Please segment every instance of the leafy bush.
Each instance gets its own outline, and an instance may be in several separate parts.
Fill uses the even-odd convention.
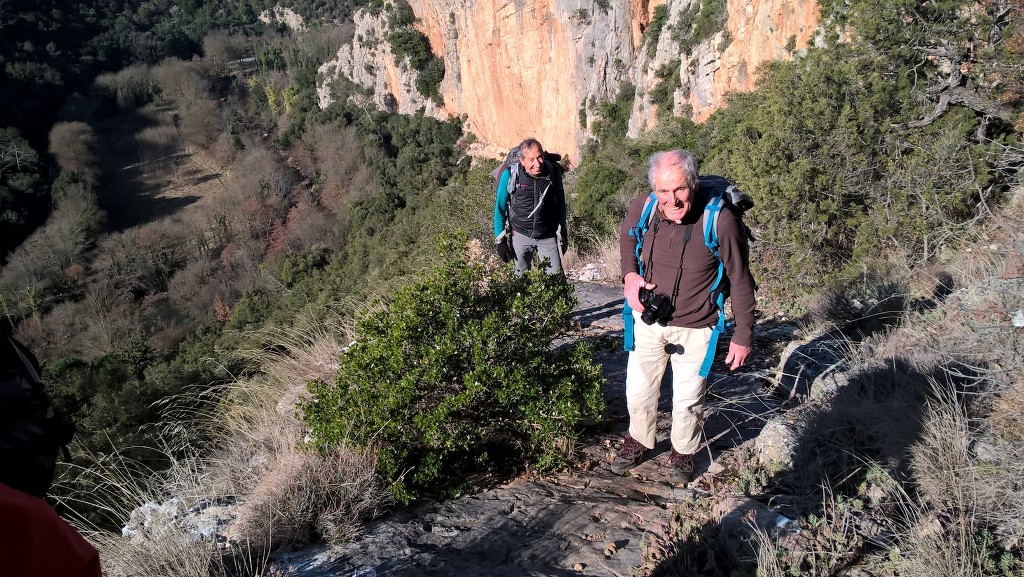
[[[439,86],[444,76],[444,61],[432,53],[428,38],[413,26],[416,19],[413,11],[407,2],[400,0],[394,4],[394,10],[389,20],[390,31],[388,38],[395,60],[396,66],[400,66],[405,57],[409,57],[409,65],[418,72],[415,84],[418,92],[425,97],[431,98],[440,104]]]
[[[609,139],[623,138],[627,132],[629,119],[636,88],[633,84],[626,81],[620,85],[614,101],[604,101],[597,104],[596,111],[599,118],[592,123],[592,130],[596,137],[603,142]]]
[[[390,43],[395,60],[396,66],[401,66],[402,60],[408,55],[410,65],[413,69],[420,70],[426,66],[432,56],[428,39],[422,32],[410,27],[392,31],[389,36]]]
[[[666,3],[655,7],[650,23],[643,33],[643,42],[648,55],[653,55],[656,50],[659,39],[662,31],[667,22],[668,16],[668,7]]]
[[[724,28],[728,17],[727,6],[725,0],[704,0],[697,5],[693,5],[681,12],[672,32],[673,37],[680,45],[680,53],[690,54],[694,48]]]
[[[418,74],[415,83],[418,92],[423,95],[432,99],[439,104],[443,103],[439,90],[442,81],[445,73],[444,59],[432,56],[424,67]]]
[[[392,12],[389,18],[389,27],[393,30],[412,26],[416,22],[416,17],[414,11],[406,0],[397,0],[391,6]]]
[[[378,470],[390,482],[393,495],[404,503],[424,493],[455,493],[475,473],[519,467],[527,462],[545,470],[563,464],[571,453],[579,421],[598,417],[602,409],[601,372],[585,342],[556,348],[553,344],[567,333],[575,300],[572,287],[560,277],[532,273],[516,278],[509,269],[488,273],[482,265],[463,263],[452,243],[444,249],[445,260],[420,281],[398,290],[384,310],[367,314],[357,325],[358,340],[341,355],[337,380],[332,383],[316,380],[308,385],[312,398],[301,406],[316,445],[327,451],[350,438],[378,447]]]
[[[656,71],[656,75],[661,81],[649,91],[649,96],[650,102],[658,107],[658,114],[659,118],[671,115],[674,111],[674,95],[676,90],[681,87],[680,68],[681,63],[679,59],[674,59],[662,66]]]
[[[573,203],[574,211],[588,227],[596,231],[612,234],[623,217],[626,204],[618,193],[629,176],[618,168],[598,161],[588,162],[581,165],[579,178],[576,188],[577,194]]]

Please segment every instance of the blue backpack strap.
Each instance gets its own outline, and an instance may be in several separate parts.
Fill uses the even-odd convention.
[[[699,372],[700,377],[705,378],[709,375],[716,351],[719,338],[727,327],[724,303],[726,296],[723,290],[720,290],[725,276],[724,265],[720,257],[719,248],[718,224],[720,215],[726,204],[726,200],[721,195],[716,195],[709,198],[704,210],[703,221],[704,243],[718,262],[716,276],[709,290],[712,301],[718,309],[719,315],[718,321],[712,329],[707,351]]]
[[[709,290],[713,292],[717,290],[721,284],[724,274],[724,267],[719,252],[719,247],[718,224],[721,213],[725,206],[726,202],[724,198],[720,196],[713,196],[708,200],[703,215],[704,243],[718,262],[718,268],[715,280]]]
[[[624,298],[622,314],[623,324],[623,347],[624,351],[633,351],[635,348],[634,333],[634,324],[633,311]]]
[[[637,224],[630,228],[628,232],[629,236],[637,241],[634,251],[635,258],[638,266],[638,270],[639,274],[644,275],[641,255],[644,241],[644,235],[649,228],[653,217],[653,210],[657,203],[657,196],[651,191],[646,200],[643,209]]]
[[[641,255],[644,235],[649,228],[653,217],[653,210],[657,203],[656,195],[652,191],[648,196],[638,222],[628,230],[629,236],[637,241],[634,251],[639,274],[643,275],[643,267]],[[633,351],[635,347],[634,338],[634,323],[633,312],[627,301],[624,298],[622,314],[624,331],[623,340],[623,347],[625,351]]]

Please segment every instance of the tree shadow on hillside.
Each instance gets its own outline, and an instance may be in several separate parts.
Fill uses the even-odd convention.
[[[220,177],[218,173],[203,169],[191,161],[169,111],[149,108],[144,110],[131,109],[123,110],[103,120],[98,127],[103,153],[100,159],[103,177],[97,191],[100,207],[107,212],[107,228],[111,231],[121,231],[169,216],[196,202],[201,197],[190,190]]]
[[[159,220],[165,217],[170,216],[200,200],[201,196],[193,195],[170,197],[153,197],[154,189],[144,186],[138,186],[134,193],[120,194],[99,194],[100,206],[107,214],[107,231],[112,232],[121,232],[125,230]]]
[[[798,538],[811,540],[798,555],[787,555],[787,562],[797,563],[789,569],[803,574],[812,570],[815,556],[842,558],[842,567],[856,566],[882,551],[897,536],[897,530],[875,515],[888,516],[891,505],[870,496],[881,479],[892,478],[905,494],[915,494],[916,487],[910,473],[913,447],[921,441],[929,404],[950,393],[964,398],[976,393],[985,369],[953,363],[926,369],[905,358],[896,358],[884,365],[857,372],[826,404],[816,405],[802,414],[800,432],[795,440],[791,467],[768,478],[765,490],[750,496],[768,510],[793,520],[825,519],[822,531],[849,531],[857,537],[844,541],[837,550],[823,550],[815,538],[814,526],[803,526],[812,533]],[[723,531],[720,525],[711,521],[693,533],[698,541],[674,544],[674,553],[658,565],[653,575],[752,575],[757,553],[755,543],[748,543],[745,551],[734,551],[735,541],[711,538]],[[829,513],[841,503],[863,503],[851,519],[837,520],[854,526],[827,527]],[[782,535],[774,523],[757,526],[768,535]],[[780,551],[787,550],[780,542]]]
[[[927,407],[941,395],[967,396],[977,389],[984,369],[951,361],[938,366],[922,366],[910,357],[897,357],[858,371],[844,373],[851,344],[891,329],[904,318],[902,311],[935,308],[952,291],[945,279],[938,284],[932,298],[916,302],[889,301],[861,319],[844,324],[788,351],[789,355],[781,371],[784,393],[796,392],[785,401],[798,405],[819,394],[828,401],[800,407],[798,434],[792,441],[792,466],[767,478],[766,490],[752,497],[790,519],[823,518],[831,500],[871,500],[864,494],[876,481],[880,468],[910,495],[915,491],[910,472],[912,449],[922,438]],[[716,541],[695,547],[690,544],[677,544],[674,554],[660,564],[653,575],[734,575],[750,571],[757,552],[751,547],[741,555],[718,555],[723,543]],[[866,530],[846,552],[850,564],[857,563],[894,537],[879,525],[872,534]],[[711,521],[694,534],[706,536],[718,534],[720,527]],[[811,390],[822,386],[819,378],[833,373],[837,376],[825,390]],[[811,568],[793,567],[793,571]],[[776,528],[766,527],[769,534]],[[695,572],[694,567],[706,568]]]

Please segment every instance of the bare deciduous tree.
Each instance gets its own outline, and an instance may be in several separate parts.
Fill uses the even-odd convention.
[[[149,66],[142,64],[133,64],[117,72],[100,74],[96,79],[95,83],[104,88],[115,96],[118,106],[122,108],[134,108],[144,104],[152,99],[155,87],[153,78]]]
[[[230,64],[243,58],[246,52],[248,41],[245,36],[218,29],[210,32],[205,36],[202,42],[203,52],[203,64],[211,74],[218,75],[226,74],[230,69]]]
[[[197,100],[203,100],[209,98],[210,82],[194,63],[182,61],[175,58],[168,58],[152,69],[152,74],[160,88],[163,97],[180,107],[187,103]]]
[[[178,111],[182,136],[186,142],[196,147],[205,148],[215,141],[218,136],[224,132],[224,123],[220,112],[214,100],[203,98],[188,101],[179,106]]]
[[[64,122],[55,124],[49,134],[49,152],[53,154],[59,166],[63,169],[74,173],[85,182],[96,185],[100,174],[96,149],[98,141],[94,131],[91,126],[83,122]]]

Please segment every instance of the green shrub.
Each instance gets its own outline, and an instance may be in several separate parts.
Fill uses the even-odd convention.
[[[402,61],[407,55],[409,58],[409,64],[413,69],[420,70],[424,68],[432,55],[427,37],[421,32],[413,28],[404,28],[392,31],[389,35],[389,40],[395,60],[396,66],[401,66]]]
[[[612,234],[624,216],[625,204],[618,193],[629,176],[619,168],[597,161],[586,162],[581,166],[579,178],[576,188],[577,194],[573,203],[574,211],[588,227],[596,231]]]
[[[885,61],[863,46],[845,45],[810,49],[798,61],[773,63],[761,68],[757,92],[730,97],[728,107],[715,113],[706,124],[708,149],[700,170],[731,176],[753,195],[756,206],[749,220],[759,238],[762,289],[780,280],[785,287],[806,292],[818,290],[822,278],[851,278],[862,270],[866,259],[895,256],[912,264],[926,263],[967,228],[986,203],[996,201],[1002,182],[996,166],[996,147],[971,141],[981,122],[975,112],[956,106],[924,126],[914,127],[911,122],[932,111],[932,105],[922,101],[922,90],[910,81],[913,62]]]
[[[490,274],[480,265],[463,263],[453,242],[443,250],[446,258],[420,281],[398,290],[384,310],[367,314],[357,325],[358,340],[341,355],[336,382],[312,381],[308,387],[313,397],[301,406],[316,445],[327,451],[351,438],[378,448],[379,471],[389,481],[393,495],[404,503],[424,493],[453,494],[469,484],[473,475],[489,471],[508,471],[530,463],[543,470],[562,465],[571,454],[579,421],[598,417],[602,409],[601,372],[585,342],[555,348],[552,343],[566,335],[575,301],[572,287],[560,277],[531,273],[516,278],[508,268]]]
[[[668,8],[665,3],[656,7],[653,13],[650,23],[643,33],[643,43],[648,55],[653,55],[656,50],[660,35],[667,22],[668,16]]]
[[[389,19],[389,27],[393,30],[412,26],[416,20],[415,14],[408,2],[404,0],[397,0],[393,5],[393,11]]]
[[[401,66],[405,56],[409,57],[409,66],[418,72],[415,84],[418,92],[422,95],[432,99],[439,105],[443,104],[439,91],[440,84],[443,79],[445,70],[443,59],[433,54],[427,37],[420,31],[414,28],[415,16],[407,2],[399,1],[394,4],[394,12],[389,21],[390,32],[388,38],[394,57],[396,66]]]
[[[724,0],[705,0],[698,4],[694,4],[680,13],[672,31],[672,36],[680,46],[680,53],[689,54],[700,44],[718,32],[724,29],[728,16],[727,5]]]
[[[625,80],[619,87],[615,100],[611,101],[603,101],[597,104],[596,111],[598,118],[592,124],[593,132],[603,144],[607,140],[624,138],[628,128],[628,123],[636,90],[635,86]]]
[[[662,66],[656,71],[656,75],[661,81],[648,92],[650,102],[658,107],[658,117],[670,116],[674,111],[674,95],[676,90],[681,87],[680,68],[682,62],[678,59],[674,59]]]
[[[418,92],[422,95],[432,99],[439,105],[443,104],[439,89],[445,73],[444,59],[432,55],[423,69],[418,72],[415,84]]]

